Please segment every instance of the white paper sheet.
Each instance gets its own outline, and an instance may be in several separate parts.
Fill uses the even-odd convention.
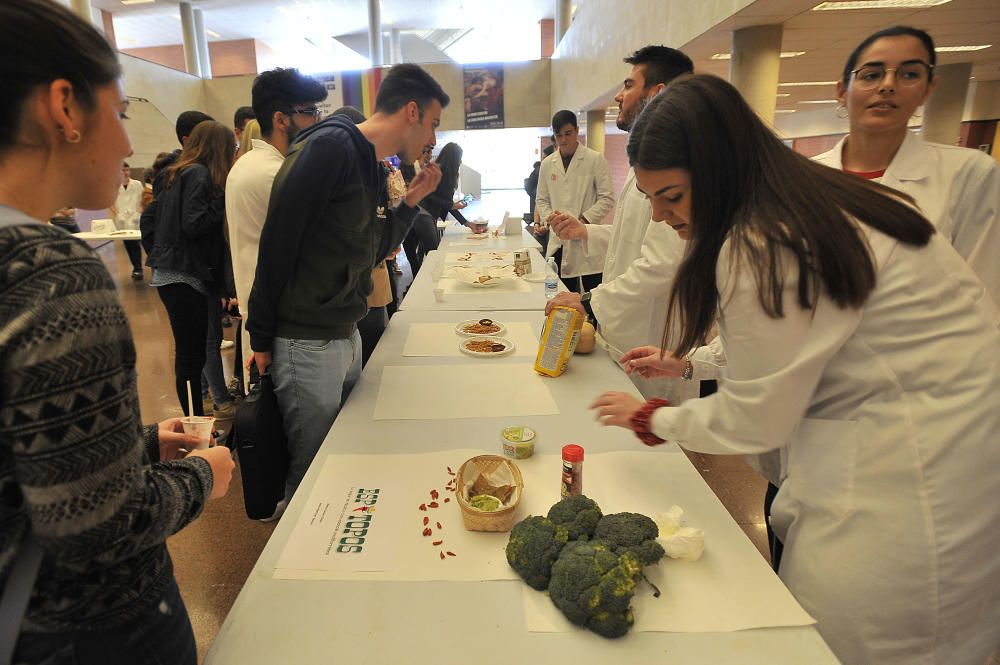
[[[452,357],[467,356],[459,348],[461,342],[469,338],[455,333],[455,328],[461,319],[456,318],[455,323],[411,323],[403,349],[403,356],[425,357],[429,356]],[[514,356],[534,358],[537,356],[539,342],[538,335],[530,323],[523,321],[508,321],[497,319],[506,325],[506,331],[498,336],[508,339],[515,344]]]
[[[504,280],[497,284],[487,287],[474,287],[462,281],[443,277],[438,283],[438,288],[443,289],[444,294],[467,295],[475,295],[484,296],[490,293],[525,293],[533,291],[532,285],[521,279],[513,278]]]
[[[476,264],[448,265],[444,266],[441,276],[444,278],[453,279],[470,285],[481,276],[495,277],[507,280],[512,280],[516,278],[513,263],[494,263],[490,264]],[[472,288],[485,288],[472,286]]]
[[[450,264],[472,264],[497,262],[512,263],[514,260],[514,252],[507,250],[489,250],[491,251],[450,252],[446,254],[445,261]]]
[[[664,558],[657,566],[646,568],[647,577],[662,590],[661,598],[654,598],[648,585],[641,581],[632,603],[635,616],[633,631],[687,632],[726,632],[764,627],[809,625],[816,622],[801,607],[738,526],[714,497],[690,463],[681,455],[646,455],[622,452],[588,455],[584,463],[584,492],[599,502],[605,513],[628,511],[654,516],[675,504],[685,509],[685,524],[703,529],[707,536],[704,556],[695,563]],[[523,589],[525,615],[528,630],[534,632],[561,632],[581,629],[571,624],[545,595],[525,585]],[[547,499],[525,491],[526,514],[538,514],[547,509]],[[521,465],[527,489],[530,476]]]
[[[473,364],[426,366],[384,366],[373,416],[374,420],[415,419],[442,419],[539,415],[556,415],[559,410],[543,378],[535,373],[531,364],[498,364],[489,359],[480,359]]]
[[[433,580],[468,581],[518,579],[507,564],[504,551],[508,533],[469,532],[464,528],[461,513],[453,494],[444,489],[449,480],[448,467],[456,472],[464,461],[484,452],[470,449],[411,455],[331,455],[327,457],[320,475],[307,500],[307,505],[279,557],[274,574],[277,579],[364,580],[428,581]],[[368,518],[366,533],[362,536],[344,533],[346,520],[340,520],[340,514],[350,515],[358,505],[354,501],[359,486],[370,491],[363,496],[378,496]],[[438,507],[420,511],[419,506],[431,503],[430,489],[438,490]],[[343,547],[361,547],[362,552],[336,552],[342,538],[349,539]],[[425,528],[432,529],[432,536],[422,535]],[[321,521],[316,517],[325,512],[327,517]]]

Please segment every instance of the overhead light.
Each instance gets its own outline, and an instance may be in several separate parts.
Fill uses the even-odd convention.
[[[983,50],[991,47],[993,45],[989,44],[987,45],[971,45],[959,46],[935,47],[935,52],[966,52]]]
[[[794,113],[797,111],[794,109],[776,109],[775,112],[777,114],[783,114]]]
[[[807,52],[801,51],[780,52],[780,58],[791,58],[798,57],[805,54]],[[717,53],[712,55],[710,59],[713,60],[731,60],[731,53],[727,52],[725,53]]]
[[[834,99],[829,100],[805,100],[797,102],[800,104],[835,104],[840,102]]]
[[[278,5],[277,8],[280,12],[287,15],[289,13],[287,8],[286,7],[282,5]]]
[[[813,11],[846,10],[883,9],[915,9],[928,8],[946,4],[952,0],[848,0],[844,1],[828,1],[813,7]]]
[[[128,5],[147,4],[155,2],[155,0],[120,0],[122,5]]]
[[[776,96],[780,98],[788,97],[791,96],[791,93],[777,93]]]
[[[834,80],[835,81],[815,81],[799,82],[779,83],[778,86],[781,87],[792,87],[815,86],[835,85],[838,81]]]
[[[206,28],[205,32],[209,35],[216,38],[220,38],[221,36],[220,34],[212,30],[207,30]]]

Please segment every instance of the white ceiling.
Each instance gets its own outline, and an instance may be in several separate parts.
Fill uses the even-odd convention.
[[[837,80],[847,55],[864,36],[882,28],[904,23],[930,31],[938,46],[993,44],[991,48],[975,52],[938,54],[938,64],[973,62],[973,76],[978,80],[1000,80],[1000,0],[957,0],[925,10],[811,11],[820,0],[759,0],[681,48],[692,57],[698,70],[727,77],[729,62],[709,60],[712,54],[730,50],[733,29],[775,23],[784,24],[783,47],[784,51],[806,51],[804,56],[782,60],[780,82]],[[278,51],[291,40],[306,37],[336,44],[333,37],[367,32],[367,0],[194,0],[191,5],[203,9],[206,28],[219,34],[210,41],[255,38]],[[413,30],[488,28],[491,36],[508,33],[511,40],[538,39],[537,22],[554,15],[555,0],[381,0],[383,27]],[[158,0],[154,3],[126,6],[118,0],[92,0],[93,6],[110,11],[115,18],[116,37],[121,48],[174,44],[182,41],[177,0]],[[821,105],[802,105],[801,101],[833,99],[833,86],[780,88],[787,96],[778,99],[779,109],[822,109]],[[623,9],[636,0],[620,0]],[[614,28],[613,18],[609,18],[609,30]]]

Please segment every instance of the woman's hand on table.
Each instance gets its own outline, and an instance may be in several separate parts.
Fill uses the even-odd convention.
[[[645,404],[640,400],[624,392],[611,391],[601,394],[590,407],[597,411],[596,417],[605,426],[617,426],[631,430],[631,419],[637,410]]]
[[[687,361],[684,359],[679,359],[671,355],[663,355],[663,351],[659,348],[654,346],[644,346],[630,349],[618,361],[628,375],[635,373],[644,378],[671,377],[682,377]]]

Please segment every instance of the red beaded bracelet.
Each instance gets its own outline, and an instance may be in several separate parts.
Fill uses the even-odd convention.
[[[663,399],[656,398],[647,400],[645,404],[635,411],[630,420],[631,427],[641,441],[648,446],[652,446],[661,444],[666,441],[653,434],[650,428],[650,423],[653,412],[657,409],[666,406],[670,406],[670,401]]]

